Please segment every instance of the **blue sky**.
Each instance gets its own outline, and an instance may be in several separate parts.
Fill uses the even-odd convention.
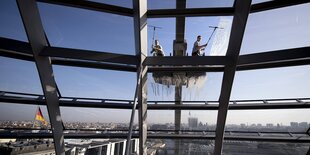
[[[39,8],[43,25],[52,46],[128,54],[135,54],[133,30],[133,18],[99,12],[54,5],[39,3]],[[310,15],[310,3],[286,8],[252,14],[249,17],[241,50],[241,54],[245,54],[299,47],[309,46],[310,40],[310,18],[306,15]],[[251,99],[286,98],[309,97],[310,82],[307,81],[310,74],[310,66],[304,66],[236,72],[231,99]],[[133,99],[136,80],[136,73],[60,66],[53,66],[57,83],[63,96],[106,98],[123,99]],[[0,57],[0,90],[8,91],[25,92],[42,94],[37,71],[33,62],[29,62]],[[227,123],[246,123],[246,121],[256,123],[280,123],[287,124],[291,121],[307,121],[310,116],[309,110],[261,110],[257,111],[229,111]],[[128,110],[95,109],[79,108],[61,108],[64,121],[90,121],[113,122],[128,122],[130,114]],[[0,36],[23,41],[28,41],[14,0],[0,1],[0,20],[3,21],[0,26]],[[221,19],[232,20],[232,17],[192,17],[186,18],[185,37],[187,41],[187,52],[190,53],[194,42],[197,35],[202,35],[204,43],[213,31],[207,27],[211,25],[218,25]],[[208,73],[207,81],[201,89],[190,89],[184,88],[183,95],[183,100],[218,100],[222,79],[222,73]],[[155,38],[159,39],[167,55],[172,51],[172,44],[175,37],[175,18],[160,18],[158,19],[148,19],[148,24],[163,27],[157,30]],[[37,106],[32,106],[0,104],[0,119],[32,119]],[[149,100],[174,100],[174,89],[161,91],[161,95],[155,95],[151,86],[154,82],[149,73],[149,87],[148,96]],[[173,111],[149,111],[149,122],[173,122]],[[191,111],[192,115],[198,116],[202,122],[216,123],[217,111]],[[155,3],[154,0],[150,0],[149,8],[155,9],[164,6],[168,8],[174,8],[174,1],[161,1],[164,3]],[[218,6],[210,2],[199,3],[188,1],[187,7]],[[106,1],[110,4],[116,4],[126,7],[132,6],[124,0]],[[219,6],[230,6],[232,1],[225,0],[218,2]],[[152,29],[148,29],[148,43],[151,47]],[[188,111],[184,111],[182,121],[186,122]],[[209,55],[213,39],[205,52]],[[47,117],[45,109],[43,114]]]

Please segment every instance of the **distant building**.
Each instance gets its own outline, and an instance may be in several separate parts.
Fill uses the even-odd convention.
[[[246,126],[246,124],[242,123],[240,124],[241,128],[245,128]]]
[[[198,118],[194,117],[189,117],[188,119],[188,123],[189,129],[196,129],[198,126]]]
[[[251,127],[256,127],[256,124],[251,124]]]
[[[117,139],[119,140],[113,139],[90,140],[80,139],[76,139],[70,140],[65,141],[65,155],[98,155],[96,154],[104,155],[124,155],[125,153],[126,144],[127,140],[125,139]],[[51,155],[55,154],[54,145],[52,141],[44,140],[33,140],[29,141],[20,141],[5,143],[0,144],[0,154],[13,154],[34,155]],[[138,153],[139,147],[139,139],[132,139],[131,146],[131,152]]]
[[[307,122],[301,122],[297,125],[299,125],[299,127],[306,128],[310,127],[309,126]]]
[[[262,126],[263,125],[259,123],[258,125],[257,123],[257,127],[261,128]]]
[[[33,140],[29,141],[21,141],[2,143],[0,145],[0,154],[38,154],[35,152],[43,152],[49,154],[54,154],[55,152],[54,147],[54,143],[53,145],[52,141],[44,140]]]
[[[291,127],[298,127],[298,122],[290,122]]]
[[[267,123],[266,126],[268,128],[272,128],[274,125],[271,123]]]
[[[163,130],[168,129],[168,125],[166,124],[155,124],[151,125],[150,129],[153,130]]]
[[[66,147],[74,149],[76,149],[76,153],[74,154],[83,155],[99,155],[97,154],[104,155],[124,155],[125,153],[126,146],[127,140],[125,139],[102,139],[90,140],[77,139],[73,140],[69,140],[64,143],[66,143]],[[131,152],[136,153],[138,153],[139,147],[139,139],[132,139],[131,142]]]

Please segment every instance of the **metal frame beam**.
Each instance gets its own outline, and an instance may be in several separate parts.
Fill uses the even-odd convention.
[[[52,64],[55,65],[59,65],[75,67],[82,67],[87,68],[100,69],[113,70],[120,71],[135,72],[137,71],[137,67],[136,66],[128,65],[111,64],[107,63],[97,62],[86,61],[76,60],[72,60],[56,58],[51,58]]]
[[[299,66],[300,65],[309,65],[310,63],[310,47],[303,47],[301,48],[297,48],[281,50],[267,52],[259,53],[244,55],[239,56],[239,58],[237,68],[238,71],[244,70],[259,69],[271,68],[280,67]]]
[[[126,146],[125,151],[125,155],[129,155],[130,154],[131,142],[132,133],[133,129],[135,114],[137,108],[138,92],[141,84],[139,84],[143,81],[141,80],[142,76],[142,72],[143,73],[140,67],[139,68],[139,74],[137,78],[136,88],[135,92],[134,97],[132,108],[131,110],[132,110],[130,119],[129,128]]]
[[[145,61],[144,60],[143,65],[149,66],[162,65],[180,66],[185,65],[227,65],[231,64],[232,60],[228,57],[224,56],[203,56],[199,57],[185,56],[168,56],[166,57],[147,57]]]
[[[11,39],[0,37],[0,47],[1,51],[6,52],[17,53],[17,54],[30,56],[32,57],[33,55],[31,47],[29,43],[21,41]]]
[[[234,10],[232,7],[228,7],[226,8],[201,8],[175,9],[168,9],[152,10],[148,10],[148,18],[159,18],[176,17],[186,17],[205,16],[232,16],[233,14]]]
[[[225,133],[230,135],[235,134],[239,134],[240,135],[237,136],[244,136],[240,134],[246,134],[247,137],[248,135],[247,134],[253,134],[256,136],[268,137],[267,134],[274,136],[279,135],[283,138],[285,134],[288,137],[298,137],[302,135],[305,135],[301,137],[308,137],[308,135],[310,139],[310,135],[309,135],[304,132],[285,132],[279,131],[281,132],[271,131],[244,131],[232,130],[229,130],[225,131]],[[79,128],[67,128],[63,130],[70,131],[87,131],[92,132],[101,131],[105,131],[105,133],[119,133],[123,132],[124,133],[128,131],[129,130],[123,129],[99,129]],[[183,130],[185,129],[179,131],[179,133],[186,134],[194,133],[197,134],[204,134],[213,135],[215,132],[215,130]],[[16,130],[19,131],[38,130],[49,130],[51,129],[39,128],[6,128],[0,127],[0,129],[8,131],[12,131]],[[154,134],[154,132],[164,133],[164,134],[168,133],[172,133],[177,131],[178,130],[166,129],[160,129],[158,130],[150,129],[148,134]],[[140,130],[132,130],[137,132]]]
[[[235,104],[229,104],[229,110],[239,110],[278,109],[299,109],[310,108],[310,102],[299,102],[305,100],[310,100],[310,98],[298,98],[296,99],[276,99],[254,100],[249,100],[229,101],[231,102],[235,102]],[[129,100],[117,100],[105,99],[85,98],[65,97],[61,97],[59,101],[60,106],[73,107],[103,108],[120,109],[132,109],[133,103],[135,101]],[[148,101],[148,109],[151,110],[219,110],[219,105],[217,101],[182,101],[183,105],[178,105],[172,104],[178,101]],[[30,104],[28,105],[46,105],[45,100],[42,95],[30,94],[10,92],[4,92],[0,91],[0,102],[5,103]],[[272,103],[269,101],[276,101],[276,103]],[[262,102],[264,101],[268,104]]]
[[[81,67],[99,69],[117,70],[121,71],[136,72],[138,68],[134,65],[119,64],[115,64],[116,62],[108,63],[104,62],[92,61],[87,61],[82,59],[84,58],[80,58],[83,60],[77,60],[71,59],[61,58],[61,54],[59,58],[51,58],[52,64],[57,65],[69,66],[76,67]],[[34,60],[30,44],[25,42],[9,39],[0,37],[0,56],[11,58],[28,61],[34,61]],[[111,56],[118,57],[123,57],[122,60],[121,60],[117,62],[125,63],[124,61],[128,58],[131,61],[135,60],[131,57],[135,57],[138,61],[138,59],[134,56],[128,55],[123,55],[115,54],[117,55],[112,54]]]
[[[220,66],[213,66],[209,65],[207,66],[172,66],[160,66],[148,67],[148,72],[171,72],[169,73],[178,72],[187,72],[185,71],[194,72],[223,72],[224,70],[224,66],[218,65]]]
[[[280,137],[269,136],[271,137],[265,136],[239,136],[227,135],[226,137],[225,135],[225,140],[246,141],[252,141],[273,142],[278,142],[299,143],[309,143],[310,141],[310,140],[309,136],[299,137],[284,137],[278,136]],[[154,134],[147,134],[148,138],[151,139],[195,139],[212,140],[216,139],[214,135],[210,135],[188,134],[156,134],[152,133]],[[89,139],[100,138],[119,138],[124,139],[127,137],[127,133],[102,133],[98,134],[92,133],[68,133],[64,134],[65,139],[66,138],[73,139],[80,139],[85,138]],[[24,139],[29,138],[51,138],[53,134],[47,133],[0,133],[0,138],[20,138]],[[133,133],[132,138],[139,138],[139,134],[134,134]]]
[[[274,1],[269,1],[255,4],[254,3],[251,7],[250,13],[253,13],[265,11],[275,9],[287,7],[301,4],[308,3],[309,3],[309,0],[287,0],[283,1],[279,0],[272,0]]]
[[[219,7],[217,8],[196,8],[176,9],[166,9],[148,10],[148,17],[151,18],[158,18],[177,17],[187,17],[208,16],[233,16],[234,14],[234,8],[232,7]],[[269,1],[256,4],[253,4],[251,7],[250,13],[254,13],[261,12],[274,9],[287,7],[302,4],[309,3],[309,0],[292,0],[280,1],[273,0],[275,1]]]
[[[48,43],[44,32],[39,13],[37,5],[35,0],[27,0],[29,1],[21,0],[17,0],[18,7],[21,15],[28,39],[32,49],[34,60],[35,60],[40,79],[46,103],[50,121],[51,123],[54,142],[55,147],[55,151],[57,155],[64,155],[65,151],[63,130],[63,126],[60,111],[58,98],[57,94],[56,83],[55,81],[51,62],[49,57],[43,57],[38,55]]]
[[[65,58],[83,60],[98,61],[102,62],[117,63],[129,65],[138,65],[139,63],[138,59],[136,56],[132,55],[119,54],[106,52],[101,52],[85,50],[75,49],[64,48],[56,47],[45,47],[42,52],[40,52],[39,56],[45,56],[54,57]]]
[[[273,51],[243,55],[239,56],[237,67],[237,71],[240,71],[256,69],[262,69],[278,67],[284,67],[306,65],[310,65],[310,47],[303,47],[301,48],[297,48]],[[229,65],[229,58],[224,56],[214,57],[206,56],[208,57],[163,57],[165,58],[157,57],[147,57],[143,64],[149,66],[148,72],[171,71],[196,71],[219,72],[224,71],[224,65]],[[137,72],[137,67],[133,65],[117,64],[110,58],[109,63],[94,61],[88,61],[79,55],[80,60],[68,59],[62,58],[62,54],[58,54],[59,58],[51,58],[53,64],[58,65],[104,69],[116,70],[133,72]],[[30,44],[25,42],[4,38],[0,38],[0,56],[29,61],[34,61]],[[138,58],[132,58],[135,56],[118,54],[112,54],[111,57],[123,57],[117,63],[128,63],[128,58],[132,64],[136,59],[138,62]],[[207,66],[181,66],[183,65],[209,65]],[[91,58],[89,54],[85,56],[90,58],[88,59],[101,60],[97,58]],[[172,65],[170,66],[159,66],[162,62],[167,65]],[[84,50],[81,50],[84,55]],[[71,50],[70,48],[65,50]],[[101,55],[99,51],[99,55]],[[75,56],[71,58],[77,57]],[[214,65],[219,64],[221,65]]]
[[[111,13],[121,15],[133,17],[133,9],[123,7],[112,5],[101,3],[89,1],[81,0],[42,0],[38,0],[36,1],[43,2],[53,4],[61,5],[66,6],[78,8],[91,10],[96,11]]]
[[[235,13],[233,7],[219,7],[217,8],[198,8],[168,9],[148,10],[147,14],[149,18],[159,18],[174,17],[178,17],[182,16],[183,17],[206,16],[231,16]],[[122,15],[127,16],[133,16],[133,9],[112,5],[101,3],[89,1],[77,1],[71,0],[67,1],[63,0],[38,0],[36,1],[54,4],[67,6],[85,9]],[[250,13],[254,13],[261,12],[269,10],[281,8],[302,4],[309,3],[309,0],[288,0],[284,1],[270,1],[254,4],[251,7]]]
[[[282,50],[272,51],[260,53],[251,54],[243,55],[239,56],[238,63],[238,67],[246,66],[250,65],[263,64],[271,64],[279,62],[286,62],[300,60],[310,60],[310,47],[302,47],[300,48],[286,49]]]
[[[138,109],[139,131],[139,154],[142,155],[146,155],[147,153],[147,148],[146,144],[147,136],[147,66],[143,65],[142,62],[146,59],[147,55],[147,4],[147,0],[133,0],[134,18],[134,30],[135,42],[136,54],[140,61],[139,64],[139,69],[137,72],[137,79],[140,80],[140,84],[138,90],[138,104],[139,108]]]
[[[251,5],[251,0],[236,0],[234,4],[234,9],[235,11],[233,19],[230,38],[226,56],[231,58],[233,62],[231,65],[225,66],[220,96],[219,101],[219,107],[217,119],[216,136],[215,140],[215,144],[214,155],[222,155],[222,150],[224,135],[227,113],[229,106],[229,101],[231,93],[232,86],[237,65],[239,55],[242,41]]]
[[[185,17],[183,16],[177,16],[175,19],[176,22],[175,27],[175,39],[173,42],[173,56],[176,57],[180,56],[184,56],[186,52],[186,48],[187,44],[184,38],[185,36]],[[182,111],[177,109],[175,109],[174,112],[174,124],[175,130],[180,130],[181,128],[181,115]],[[182,105],[182,85],[176,85],[175,88],[175,105]],[[176,9],[185,9],[186,7],[186,0],[177,0],[176,3]],[[180,141],[178,140],[174,142],[175,151],[174,154],[180,154]],[[178,44],[182,45],[183,48],[181,49],[175,48],[177,47],[176,45]],[[178,132],[174,132],[177,134],[178,134]],[[176,72],[171,72],[174,73]]]

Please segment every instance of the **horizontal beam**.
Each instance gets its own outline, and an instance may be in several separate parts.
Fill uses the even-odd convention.
[[[273,131],[252,131],[232,130],[226,130],[225,133],[228,134],[259,134],[257,133],[264,134],[262,135],[269,137],[267,136],[268,134],[275,135],[280,135],[283,137],[284,134],[289,135],[290,137],[294,137],[297,133],[298,136],[303,135],[306,137],[309,136],[307,133],[303,132],[293,132]],[[210,135],[216,134],[214,133],[217,131],[213,130],[184,130],[162,129],[150,129],[148,130],[149,134],[153,134],[154,132],[167,133],[176,133],[176,132],[186,134],[192,133],[201,134],[206,133]],[[86,131],[90,132],[103,131],[106,133],[112,133],[112,134],[117,132],[120,133],[127,133],[128,131],[128,129],[109,129],[99,128],[95,129],[91,128],[66,128],[63,130],[72,131]],[[14,128],[0,127],[1,130],[14,131],[20,131],[39,130],[41,131],[46,130],[52,130],[49,128]],[[131,130],[138,133],[139,131],[137,128],[136,130]],[[240,135],[238,136],[243,136],[241,135]]]
[[[43,2],[53,4],[61,5],[78,8],[86,9],[96,11],[111,13],[121,15],[133,17],[133,9],[123,7],[112,5],[101,3],[91,1],[81,0],[36,0],[39,2]]]
[[[72,60],[65,59],[59,58],[52,58],[52,64],[54,65],[58,65],[76,67],[80,67],[96,69],[100,69],[113,70],[119,71],[136,72],[138,67],[130,65],[112,64],[99,62],[90,61]]]
[[[259,53],[244,55],[239,56],[238,64],[237,66],[237,70],[241,70],[262,69],[268,68],[283,67],[296,66],[305,65],[309,65],[310,63],[310,47],[301,47],[303,48],[299,48],[280,50],[267,52]]]
[[[0,37],[0,47],[1,51],[5,51],[13,53],[17,53],[21,55],[33,56],[31,55],[33,55],[31,47],[29,43],[21,41],[11,39]]]
[[[201,16],[232,16],[234,12],[234,8],[230,7],[220,7],[218,8],[198,8],[176,9],[164,9],[152,10],[148,10],[147,14],[148,18],[156,18],[173,17],[184,16],[188,17]],[[85,9],[116,14],[128,16],[133,16],[133,9],[117,6],[101,3],[89,1],[77,1],[71,0],[67,1],[63,0],[37,0],[40,2],[44,2],[54,4],[67,6]],[[251,7],[250,13],[254,13],[259,12],[275,9],[291,6],[307,3],[309,3],[309,0],[288,0],[282,1],[269,1],[256,4],[253,4]]]
[[[17,59],[29,61],[34,61],[32,50],[30,44],[25,42],[11,39],[5,38],[0,37],[0,56]]]
[[[11,58],[28,61],[34,61],[30,44],[25,42],[0,37],[0,56]],[[94,61],[88,61],[78,60],[59,58],[51,58],[52,62],[52,64],[57,65],[69,66],[76,67],[81,67],[90,68],[101,69],[114,70],[123,71],[136,72],[137,69],[135,65],[128,65],[116,64],[106,63]]]
[[[218,8],[197,8],[177,9],[166,9],[148,10],[148,18],[158,18],[177,17],[182,16],[186,17],[205,16],[232,16],[234,12],[234,8],[232,7],[220,7]],[[309,0],[288,0],[284,1],[278,0],[279,1],[275,0],[273,1],[269,1],[256,4],[253,4],[251,7],[250,13],[254,13],[259,12],[275,9],[302,4],[307,3],[309,3]]]
[[[89,101],[76,101],[72,100],[70,101],[66,101],[61,99],[59,100],[59,104],[60,106],[69,107],[75,107],[94,108],[100,108],[119,109],[132,109],[132,104],[124,104],[124,102],[118,101],[120,102],[115,101],[111,102],[107,102]],[[46,105],[45,100],[43,99],[36,98],[18,97],[0,97],[0,102],[7,103],[14,103],[32,105]]]
[[[202,16],[232,16],[234,12],[234,8],[230,7],[226,7],[224,8],[197,8],[179,9],[168,9],[152,10],[148,10],[147,14],[148,18],[159,18],[176,17],[183,16],[187,17]]]
[[[118,54],[114,53],[102,52],[93,51],[77,49],[73,49],[56,47],[45,47],[43,51],[39,54],[42,56],[56,57],[61,58],[65,58],[83,60],[98,61],[102,62],[117,63],[129,65],[136,65],[139,63],[139,59],[136,56],[132,55]]]
[[[275,9],[287,7],[301,4],[308,3],[309,3],[309,0],[271,0],[273,1],[269,1],[255,4],[254,3],[251,7],[250,13],[253,13],[265,11]]]
[[[309,61],[310,57],[310,47],[303,47],[301,48],[287,49],[274,51],[266,52],[251,54],[243,55],[239,56],[238,65],[239,67],[249,65],[258,64],[262,64],[278,62],[282,62],[295,61],[301,59],[303,60],[308,59]]]
[[[294,102],[286,101],[286,99],[280,100],[258,100],[262,103],[241,103],[243,102],[252,101],[250,100],[230,101],[238,104],[229,104],[229,110],[247,110],[270,109],[299,109],[310,108],[310,102],[299,102],[302,100],[307,100],[307,98],[302,98],[300,99],[291,99],[296,101]],[[132,109],[132,105],[133,101],[127,100],[115,100],[103,99],[81,98],[74,98],[64,97],[59,99],[60,106],[73,107],[101,108],[118,109]],[[184,101],[182,105],[168,104],[149,104],[157,101],[148,101],[148,109],[151,110],[218,110],[218,104],[196,104],[185,104],[188,103],[194,103],[196,102]],[[29,104],[34,105],[46,105],[45,101],[42,97],[38,96],[31,96],[27,97],[27,95],[22,93],[14,95],[14,93],[10,93],[9,95],[0,95],[0,102],[7,103]],[[271,103],[266,101],[277,101],[282,103]],[[175,101],[168,101],[165,103],[170,103]],[[204,101],[199,101],[202,103],[209,103]],[[265,101],[265,103],[262,102]]]
[[[265,69],[275,68],[286,67],[292,67],[297,66],[310,65],[310,59],[304,59],[306,60],[301,59],[301,60],[288,61],[276,62],[269,63],[255,64],[247,65],[237,66],[237,69],[235,70],[240,71],[252,70]]]
[[[151,66],[153,67],[148,67],[148,72],[184,72],[189,71],[208,72],[223,72],[224,70],[224,66],[176,66],[172,67],[162,66]]]
[[[270,104],[229,104],[229,110],[253,110],[272,109],[299,109],[310,108],[310,104],[302,103],[282,103],[280,104],[274,103]],[[218,110],[219,108],[218,104],[209,104],[205,105],[199,104],[184,104],[180,105],[170,104],[155,104],[157,105],[148,104],[149,110]]]
[[[309,143],[310,141],[310,140],[309,136],[301,137],[283,137],[279,136],[279,137],[274,136],[270,137],[264,136],[238,136],[226,135],[223,140],[245,141],[252,141],[273,142],[279,142],[300,143]],[[102,133],[98,134],[94,133],[90,134],[91,133],[66,133],[65,132],[64,137],[70,139],[79,139],[84,138],[88,139],[103,138],[119,138],[123,139],[127,138],[127,134],[125,133]],[[215,139],[215,135],[211,135],[183,134],[156,134],[152,133],[154,134],[149,134],[147,135],[148,139],[194,139],[213,140]],[[34,138],[52,138],[52,134],[50,133],[0,133],[0,138],[6,139],[11,138],[31,139]],[[138,138],[138,134],[134,133],[133,135],[132,133],[132,138]]]
[[[169,56],[165,57],[147,57],[145,61],[144,60],[143,65],[149,66],[168,65],[174,66],[191,65],[229,65],[231,62],[232,61],[228,58],[230,57],[222,56],[199,56],[201,57],[195,56]]]
[[[237,70],[240,71],[256,69],[262,69],[280,67],[284,67],[306,65],[310,65],[310,47],[303,47],[299,48],[280,50],[244,55],[239,56],[239,62],[238,60]],[[31,48],[29,43],[24,42],[0,37],[0,56],[12,58],[29,61],[34,61],[32,54]],[[136,72],[137,68],[133,65],[128,65],[116,64],[93,61],[78,60],[70,59],[56,58],[52,58],[52,63],[56,65],[60,65],[91,68],[104,69],[126,71],[132,72]],[[198,71],[215,72],[219,72],[223,71],[223,66],[215,66],[217,65],[209,66],[159,66],[161,62],[162,58],[154,57],[148,57],[144,63],[147,65],[151,65],[148,70],[149,72],[170,71]],[[169,61],[165,64],[178,65],[186,65],[182,62],[172,63],[182,59],[186,59],[187,64],[197,64],[201,65],[200,62],[203,64],[210,64],[210,61],[218,63],[226,64],[225,58],[214,58],[206,57],[196,57],[192,60],[193,57],[188,57],[178,58],[170,57],[164,58],[164,61]],[[131,64],[134,60],[133,56],[129,55]],[[116,60],[119,62],[125,62],[123,58]],[[121,55],[116,54],[115,56],[123,57],[121,56],[127,57],[128,55]],[[81,56],[73,56],[78,58],[85,59]],[[199,63],[195,60],[200,59]],[[81,50],[84,55],[84,50]],[[94,52],[97,53],[102,54],[99,52]],[[111,53],[105,53],[108,55]],[[110,59],[108,61],[114,61]]]

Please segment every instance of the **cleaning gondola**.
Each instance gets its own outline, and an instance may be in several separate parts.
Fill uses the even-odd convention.
[[[207,76],[205,72],[194,71],[180,72],[164,72],[160,71],[162,72],[153,72],[152,76],[155,82],[156,83],[168,86],[182,86],[191,87],[197,84],[205,83],[204,82]],[[217,29],[222,29],[224,28],[214,26],[210,26],[208,27],[213,29],[212,33],[205,44],[204,45],[200,45],[201,36],[198,36],[193,48],[192,56],[202,56],[206,55],[201,51],[205,50],[206,47],[210,41],[214,33]],[[152,45],[152,49],[151,54],[153,54],[153,56],[165,56],[164,53],[162,46],[160,45],[158,40],[157,39],[155,40],[156,29],[158,28],[161,29],[161,27],[153,26],[149,26],[153,28]],[[182,54],[174,52],[174,56],[187,56],[184,51]]]

